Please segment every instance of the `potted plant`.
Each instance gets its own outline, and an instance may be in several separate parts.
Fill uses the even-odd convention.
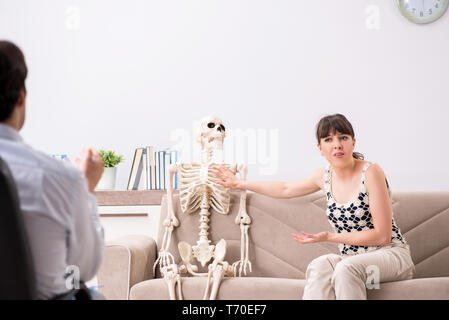
[[[98,151],[102,158],[104,165],[104,171],[102,177],[97,185],[96,190],[114,190],[116,183],[116,173],[117,169],[116,166],[124,160],[123,155],[116,155],[115,152],[110,150],[108,151],[102,149]]]

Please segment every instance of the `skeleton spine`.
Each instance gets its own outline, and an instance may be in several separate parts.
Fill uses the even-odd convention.
[[[199,232],[200,237],[200,241],[203,240],[210,242],[210,240],[208,240],[209,218],[210,212],[209,214],[210,203],[209,196],[210,198],[209,193],[205,187],[204,189],[202,199],[200,207],[201,211],[200,212],[200,234]]]
[[[207,187],[203,186],[202,194],[202,198],[200,208],[201,209],[200,214],[200,232],[199,234],[200,238],[200,242],[208,241],[206,242],[210,244],[210,240],[208,238],[209,220],[210,196],[209,191]],[[205,148],[202,152],[202,168],[205,173],[204,180],[207,180],[208,167],[211,162],[213,154],[213,148]]]
[[[211,163],[212,161],[213,153],[213,149],[209,148],[206,148],[202,150],[202,164],[207,164],[207,165]]]

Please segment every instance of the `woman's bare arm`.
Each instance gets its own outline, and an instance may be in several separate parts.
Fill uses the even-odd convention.
[[[318,169],[307,178],[296,182],[285,182],[243,181],[239,179],[228,169],[222,166],[215,165],[211,167],[211,171],[215,173],[221,179],[216,182],[230,189],[235,189],[248,190],[275,198],[289,198],[298,197],[313,193],[321,189],[322,187],[322,181],[323,169]]]

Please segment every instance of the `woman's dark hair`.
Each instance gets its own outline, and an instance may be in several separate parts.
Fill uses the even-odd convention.
[[[321,118],[316,127],[316,137],[319,145],[322,138],[325,138],[332,134],[338,133],[350,135],[353,140],[355,136],[353,128],[351,124],[344,115],[340,114],[335,114],[333,115],[329,115]],[[354,151],[353,156],[355,159],[364,160],[363,154]]]
[[[16,45],[8,41],[0,41],[0,121],[6,120],[11,116],[12,112],[18,101],[22,88],[26,93],[25,80],[28,72],[23,53]]]

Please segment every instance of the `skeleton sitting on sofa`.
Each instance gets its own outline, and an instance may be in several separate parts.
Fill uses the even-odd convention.
[[[240,226],[241,234],[241,259],[231,265],[225,260],[226,250],[226,242],[223,238],[214,246],[208,238],[210,208],[221,214],[229,214],[230,198],[229,190],[216,182],[217,177],[210,169],[212,164],[213,149],[222,149],[226,131],[222,121],[216,117],[209,116],[202,119],[195,125],[195,137],[197,142],[201,144],[202,155],[200,163],[179,163],[170,165],[168,169],[169,176],[167,189],[168,205],[168,215],[163,224],[165,228],[162,245],[157,259],[153,267],[154,271],[158,264],[168,287],[170,299],[182,299],[181,275],[186,274],[193,276],[208,278],[203,298],[215,300],[223,276],[234,277],[237,273],[240,277],[243,272],[246,276],[247,268],[251,273],[251,263],[248,258],[248,231],[252,221],[246,211],[246,191],[242,191],[239,212],[234,222]],[[173,205],[173,177],[175,173],[179,174],[180,189],[179,193],[181,208],[184,214],[190,214],[200,210],[200,227],[199,240],[193,246],[184,241],[178,242],[178,249],[183,263],[179,267],[175,262],[173,256],[168,250],[173,229],[179,226],[179,221],[174,214]],[[246,180],[247,168],[244,164],[223,164],[223,166],[240,175],[242,180]],[[208,266],[208,273],[198,273],[198,267],[192,263],[194,258],[204,267],[207,263],[213,260]],[[176,297],[176,285],[178,298]]]

